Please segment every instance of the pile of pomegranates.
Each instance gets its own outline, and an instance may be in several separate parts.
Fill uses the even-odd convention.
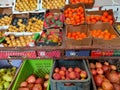
[[[67,68],[63,66],[59,68],[57,66],[54,70],[53,77],[53,79],[58,80],[83,80],[87,78],[87,76],[88,76],[86,71],[78,67],[73,68],[71,67]]]
[[[93,76],[93,78],[97,87],[97,90],[120,90],[120,72],[117,71],[117,67],[113,64],[109,64],[111,63],[105,61],[104,63],[98,62],[94,62],[96,63],[91,62],[89,63],[91,72]]]

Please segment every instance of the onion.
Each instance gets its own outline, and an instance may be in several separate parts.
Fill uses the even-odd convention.
[[[34,75],[30,75],[27,79],[27,82],[30,83],[35,83],[36,79]]]
[[[29,83],[27,87],[31,90],[34,86],[34,84],[30,83],[30,85]]]
[[[49,78],[49,74],[46,74],[45,77],[46,80],[50,79]]]
[[[43,78],[37,78],[35,82],[37,84],[43,84],[44,82]]]
[[[113,86],[110,82],[106,82],[106,81],[102,83],[102,86],[103,90],[114,90]]]
[[[104,62],[104,65],[109,65],[109,62]]]
[[[97,68],[97,70],[96,70],[98,74],[103,74],[103,72],[102,68]]]
[[[98,89],[96,90],[103,90],[102,87],[98,87]]]
[[[95,69],[91,69],[91,72],[93,76],[97,74],[97,73]]]
[[[29,90],[29,88],[18,88],[18,90]]]
[[[111,72],[107,74],[107,78],[109,79],[111,83],[120,84],[120,81],[118,73],[115,71],[111,71]]]

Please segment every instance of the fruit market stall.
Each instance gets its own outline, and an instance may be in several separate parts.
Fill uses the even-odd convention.
[[[0,90],[63,90],[120,90],[120,1],[114,0],[109,0],[104,1],[96,0],[49,0],[5,0],[7,1],[0,0],[0,65]],[[4,62],[6,64],[3,68]]]

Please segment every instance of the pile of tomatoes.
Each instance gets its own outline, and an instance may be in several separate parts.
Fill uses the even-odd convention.
[[[75,40],[81,40],[87,37],[87,35],[86,34],[82,32],[83,33],[79,32],[68,32],[67,35],[67,37]]]
[[[98,22],[109,22],[112,26],[113,22],[113,16],[111,15],[106,11],[102,14],[104,15],[88,15],[86,18],[87,23],[91,23],[94,24]]]
[[[112,34],[107,30],[101,31],[103,30],[93,30],[89,33],[93,36],[92,37],[96,38],[100,38],[106,40],[113,40],[111,39],[118,37],[114,34]]]
[[[83,24],[85,21],[85,14],[84,16],[85,12],[84,14],[84,9],[81,5],[80,7],[72,9],[73,8],[68,8],[64,11],[65,19],[65,23],[68,24],[76,25]]]
[[[75,4],[81,2],[81,3],[90,4],[94,2],[94,0],[70,0],[70,3]]]

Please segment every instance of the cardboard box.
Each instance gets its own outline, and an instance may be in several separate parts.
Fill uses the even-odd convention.
[[[119,36],[112,26],[108,23],[105,23],[101,24],[89,24],[89,31],[94,30],[99,30],[97,29],[104,31],[104,30],[108,30],[111,34],[114,34],[118,37],[111,40],[106,40],[98,38],[93,38],[93,46],[96,47],[110,47],[117,46],[115,47],[120,46],[120,41],[119,43],[120,39]]]
[[[66,28],[66,36],[67,34],[67,33],[72,32],[81,32],[82,34],[82,32],[86,34],[88,37],[81,40],[77,40],[71,39],[67,37],[65,37],[65,42],[67,47],[71,46],[75,47],[73,46],[91,46],[92,40],[92,39],[89,34],[88,31],[88,26],[86,25],[81,25],[75,26],[71,25],[67,25]]]

